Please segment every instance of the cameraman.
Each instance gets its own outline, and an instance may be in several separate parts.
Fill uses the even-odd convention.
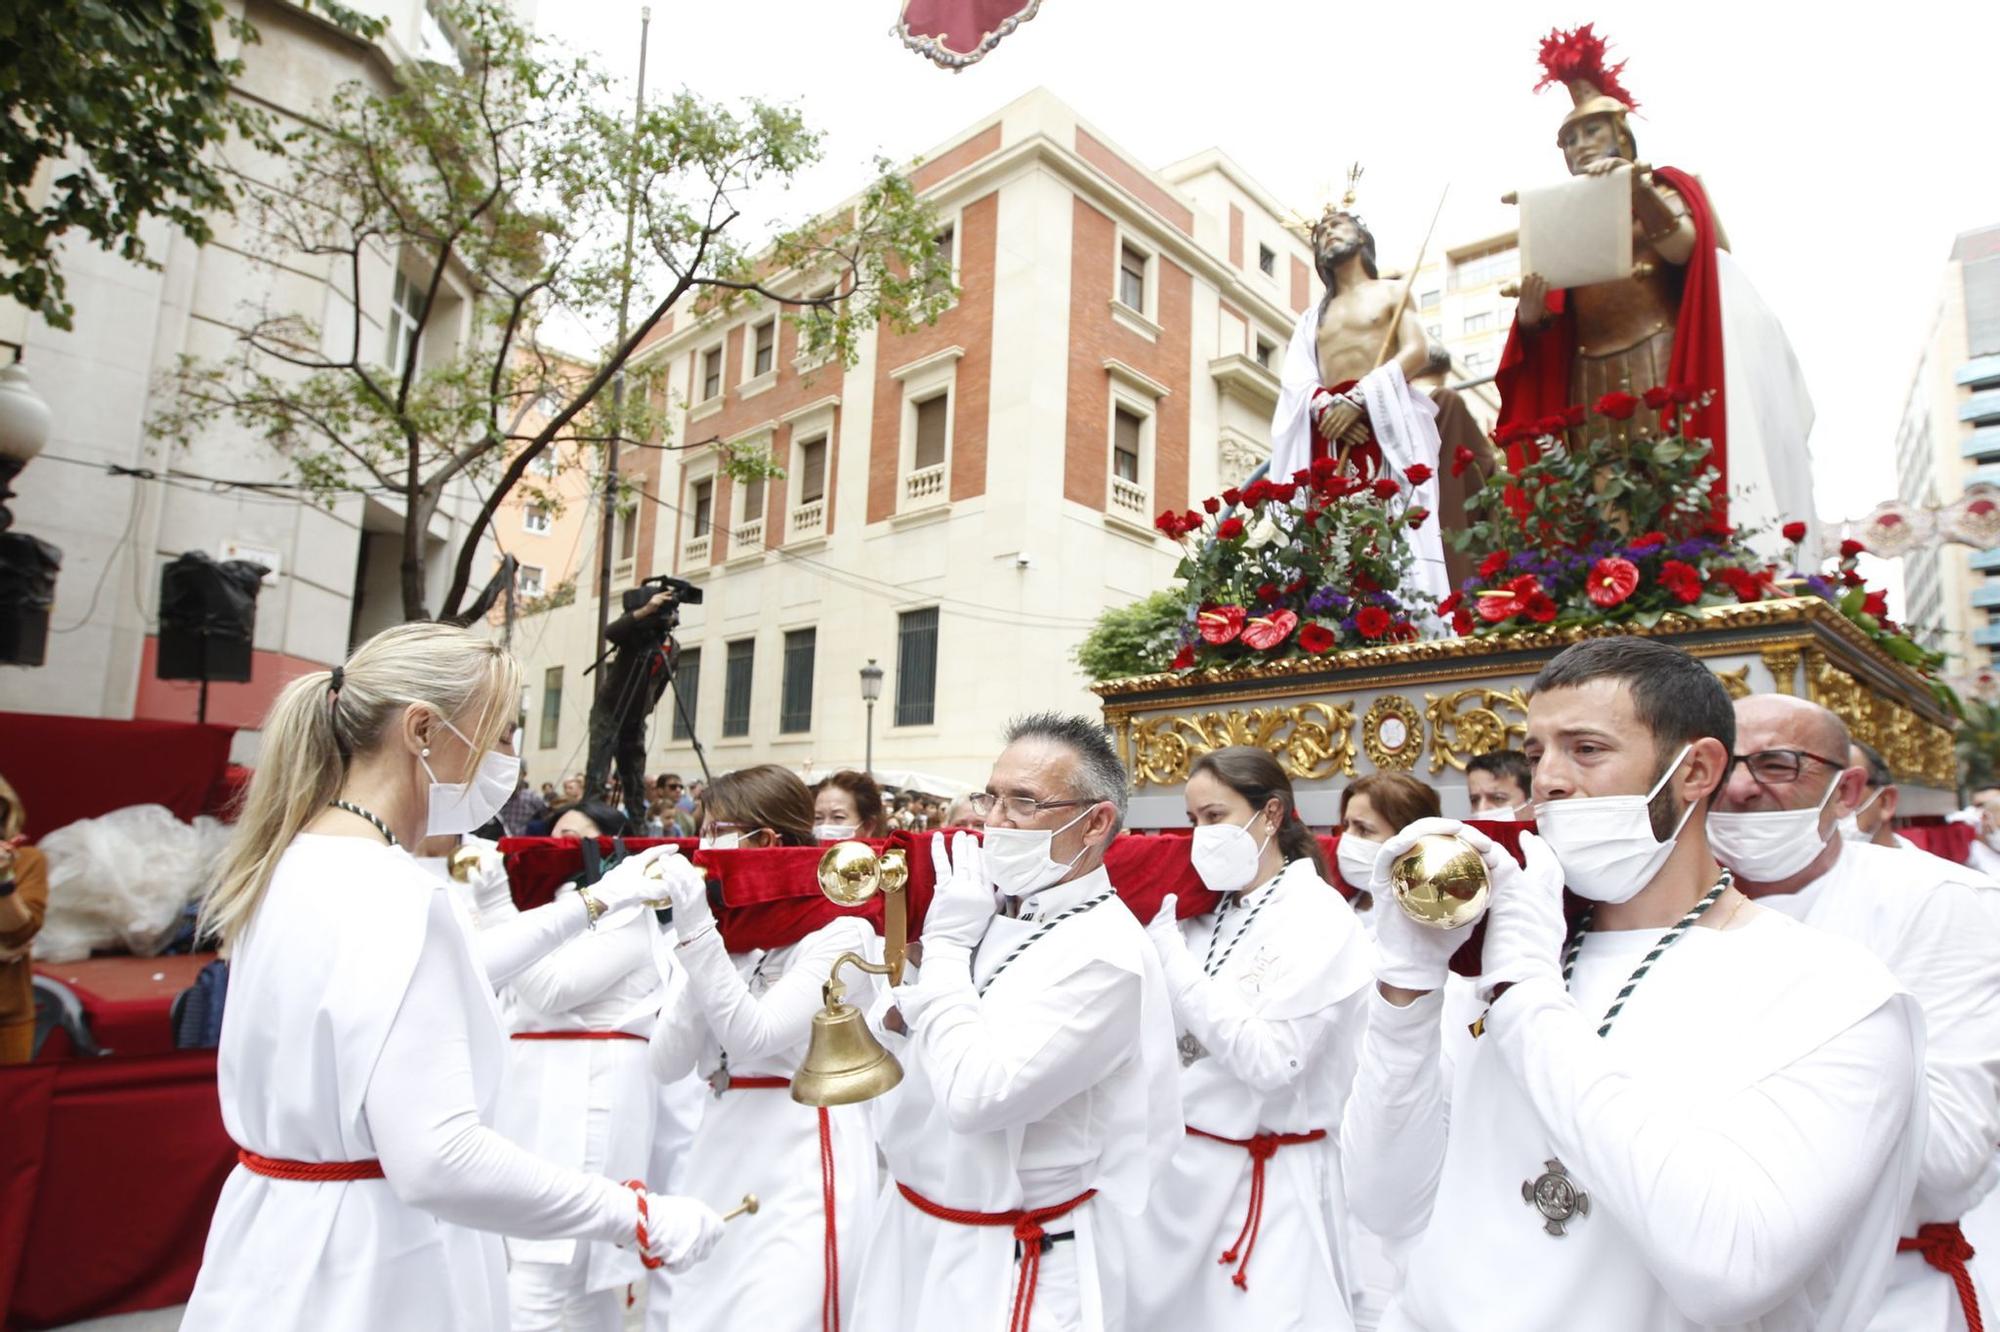
[[[676,592],[663,589],[607,627],[606,638],[612,650],[596,693],[590,720],[590,746],[586,772],[586,795],[601,799],[608,769],[615,756],[626,811],[635,824],[643,819],[645,808],[645,724],[670,682],[671,666],[667,650]]]

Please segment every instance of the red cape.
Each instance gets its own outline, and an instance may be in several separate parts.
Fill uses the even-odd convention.
[[[1720,474],[1714,491],[1716,523],[1725,521],[1727,486],[1725,375],[1714,217],[1704,189],[1692,174],[1662,166],[1652,173],[1681,196],[1697,236],[1686,270],[1667,379],[1670,387],[1690,386],[1713,394],[1705,408],[1688,412],[1683,433],[1711,441],[1714,463]],[[1569,377],[1576,341],[1575,322],[1564,291],[1551,292],[1549,303],[1554,317],[1536,333],[1524,335],[1516,318],[1494,377],[1502,399],[1494,434],[1502,439],[1514,425],[1530,425],[1543,417],[1560,414],[1571,404]],[[1539,451],[1531,439],[1507,443],[1509,467],[1516,470],[1536,460]]]

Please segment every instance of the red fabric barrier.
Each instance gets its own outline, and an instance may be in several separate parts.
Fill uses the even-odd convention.
[[[66,824],[133,804],[163,804],[185,822],[210,809],[211,796],[226,772],[233,727],[13,713],[0,713],[0,770],[18,791],[27,813],[29,837],[37,839]]]
[[[1976,834],[1975,825],[1961,822],[1939,822],[1937,823],[1908,825],[1895,829],[1898,833],[1920,849],[1961,864],[1968,863],[1971,844]]]
[[[0,1258],[0,1301],[8,1328],[34,1329],[184,1302],[192,1290],[216,1199],[235,1160],[235,1149],[221,1125],[213,1052],[0,1067]]]
[[[92,1034],[104,1051],[121,1056],[168,1054],[174,1050],[169,1013],[174,997],[194,983],[196,975],[215,955],[208,953],[145,958],[105,956],[72,963],[37,964],[35,970],[72,988],[82,1003]],[[59,1044],[53,1033],[41,1056],[46,1060],[69,1054],[66,1040]]]

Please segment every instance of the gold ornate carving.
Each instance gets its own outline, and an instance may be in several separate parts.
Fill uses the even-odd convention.
[[[1424,747],[1423,717],[1414,704],[1400,695],[1384,694],[1376,698],[1362,720],[1362,747],[1370,760],[1380,771],[1408,771],[1414,769]],[[1399,727],[1401,732],[1399,744],[1397,733]]]
[[[1746,664],[1733,670],[1712,670],[1724,687],[1727,694],[1733,700],[1750,696],[1753,690],[1749,680],[1750,665]],[[1770,654],[1766,653],[1767,661]]]
[[[1763,663],[1773,678],[1775,692],[1786,695],[1797,694],[1796,682],[1801,662],[1801,650],[1796,647],[1775,647],[1764,650],[1761,655]]]
[[[1251,745],[1278,756],[1291,777],[1308,780],[1357,775],[1352,731],[1354,718],[1351,704],[1314,701],[1287,707],[1161,716],[1132,720],[1129,730],[1133,785],[1184,783],[1194,760],[1207,752],[1234,745]]]
[[[1808,698],[1838,714],[1855,738],[1876,748],[1899,780],[1912,780],[1934,786],[1950,787],[1956,784],[1956,759],[1950,730],[1925,718],[1891,697],[1876,691],[1817,652],[1807,651],[1804,655]]]
[[[1439,773],[1448,765],[1463,772],[1471,757],[1507,748],[1511,736],[1525,737],[1526,695],[1522,686],[1503,691],[1474,685],[1445,695],[1426,694],[1426,714],[1430,728],[1430,773]],[[1515,721],[1504,720],[1498,709],[1504,707],[1523,720]],[[1467,703],[1477,699],[1476,705],[1468,708]]]

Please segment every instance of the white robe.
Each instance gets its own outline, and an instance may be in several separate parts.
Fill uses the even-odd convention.
[[[1544,1332],[1555,1327],[1661,1332],[1728,1326],[1770,1332],[1846,1332],[1863,1327],[1880,1298],[1922,1143],[1919,1011],[1865,950],[1762,911],[1729,932],[1694,928],[1650,968],[1605,1039],[1594,1034],[1609,1003],[1662,933],[1651,929],[1589,935],[1567,994],[1555,977],[1515,985],[1492,1006],[1485,1033],[1446,1087],[1439,1057],[1439,994],[1397,1009],[1371,989],[1372,1022],[1342,1134],[1351,1203],[1361,1220],[1387,1235],[1418,1233],[1402,1292],[1381,1325],[1396,1332]],[[1522,1192],[1555,1158],[1591,1204],[1555,1238]]]
[[[1441,441],[1436,425],[1437,408],[1429,395],[1408,385],[1399,363],[1392,359],[1363,377],[1352,392],[1364,400],[1377,445],[1411,502],[1427,509],[1429,516],[1412,538],[1413,575],[1416,585],[1439,599],[1449,594],[1438,511]],[[1271,425],[1272,444],[1269,478],[1281,484],[1311,463],[1313,435],[1311,410],[1314,394],[1323,384],[1318,363],[1317,331],[1321,308],[1317,302],[1299,316],[1282,366],[1281,391]],[[1405,474],[1417,463],[1429,467],[1432,476],[1412,490]]]
[[[1870,949],[1922,1005],[1925,1023],[1924,1077],[1928,1101],[1928,1132],[1907,1235],[1923,1223],[1959,1221],[1994,1187],[1994,1148],[2000,1144],[2000,887],[1981,874],[1926,852],[1847,842],[1832,868],[1796,893],[1763,896],[1758,902]],[[1914,1252],[1897,1255],[1888,1294],[1871,1328],[1878,1332],[1925,1332],[1964,1328],[1961,1304],[1951,1279]],[[1982,1311],[1988,1322],[2000,1317],[1999,1292],[1980,1291]]]
[[[1739,529],[1763,529],[1766,535],[1756,543],[1768,557],[1779,560],[1790,553],[1778,534],[1784,524],[1797,519],[1808,524],[1807,550],[1817,550],[1817,513],[1812,484],[1813,470],[1808,438],[1816,416],[1803,373],[1780,322],[1764,303],[1731,253],[1718,249],[1716,257],[1723,341],[1730,519]]]
[[[905,1079],[884,1101],[882,1147],[892,1178],[941,1206],[991,1213],[1056,1205],[1095,1188],[1099,1196],[1044,1227],[1049,1235],[1072,1233],[1042,1255],[1031,1332],[1117,1332],[1128,1325],[1122,1307],[1126,1279],[1118,1227],[1103,1224],[1103,1206],[1136,1215],[1184,1135],[1171,1007],[1154,950],[1132,913],[1116,897],[1061,923],[1000,971],[1003,960],[1045,920],[1111,888],[1102,867],[1030,897],[1020,918],[995,917],[974,957],[955,945],[927,943],[921,977],[894,992],[910,1035],[883,1037],[903,1062]],[[1013,1235],[1004,1227],[968,1226],[933,1218],[906,1201],[891,1182],[863,1274],[853,1326],[962,1332],[1003,1332],[1011,1316],[1018,1272]]]
[[[1167,979],[1180,1029],[1203,1052],[1180,1071],[1187,1125],[1230,1139],[1325,1130],[1324,1141],[1280,1146],[1266,1165],[1261,1220],[1241,1289],[1233,1283],[1238,1264],[1217,1262],[1243,1231],[1254,1169],[1247,1149],[1191,1135],[1184,1138],[1145,1212],[1124,1227],[1132,1279],[1127,1298],[1128,1321],[1135,1328],[1200,1332],[1237,1325],[1265,1332],[1328,1332],[1349,1327],[1348,1215],[1338,1160],[1338,1119],[1351,1085],[1366,1019],[1364,988],[1372,983],[1372,949],[1351,909],[1308,861],[1298,860],[1273,881],[1219,911],[1182,922],[1192,961],[1181,973],[1169,967]]]
[[[191,1332],[423,1327],[428,1332],[491,1332],[508,1322],[501,1234],[627,1241],[638,1220],[633,1194],[616,1181],[550,1166],[492,1130],[506,1047],[491,989],[469,950],[466,930],[442,889],[403,850],[362,839],[305,834],[287,850],[234,953],[217,1072],[225,1128],[240,1145],[270,1158],[305,1161],[380,1160],[386,1179],[320,1183],[270,1179],[238,1166],[228,1178],[212,1220],[202,1267],[182,1325]]]
[[[761,1202],[758,1214],[733,1222],[707,1260],[673,1279],[668,1324],[675,1332],[818,1332],[826,1289],[825,1216],[818,1112],[780,1088],[727,1090],[710,1101],[687,1154],[686,1192],[725,1212],[754,1192]],[[787,948],[729,955],[713,930],[674,950],[673,970],[652,1040],[652,1067],[660,1081],[672,1083],[694,1072],[709,1078],[727,1061],[726,1076],[791,1078],[806,1054],[811,1022],[833,963],[843,951],[872,953],[874,936],[865,922],[851,917],[831,922]],[[827,1110],[834,1175],[840,1321],[846,1327],[881,1181],[867,1107],[849,1104]],[[852,1001],[865,1006],[873,995],[866,975],[847,968],[841,975]]]

